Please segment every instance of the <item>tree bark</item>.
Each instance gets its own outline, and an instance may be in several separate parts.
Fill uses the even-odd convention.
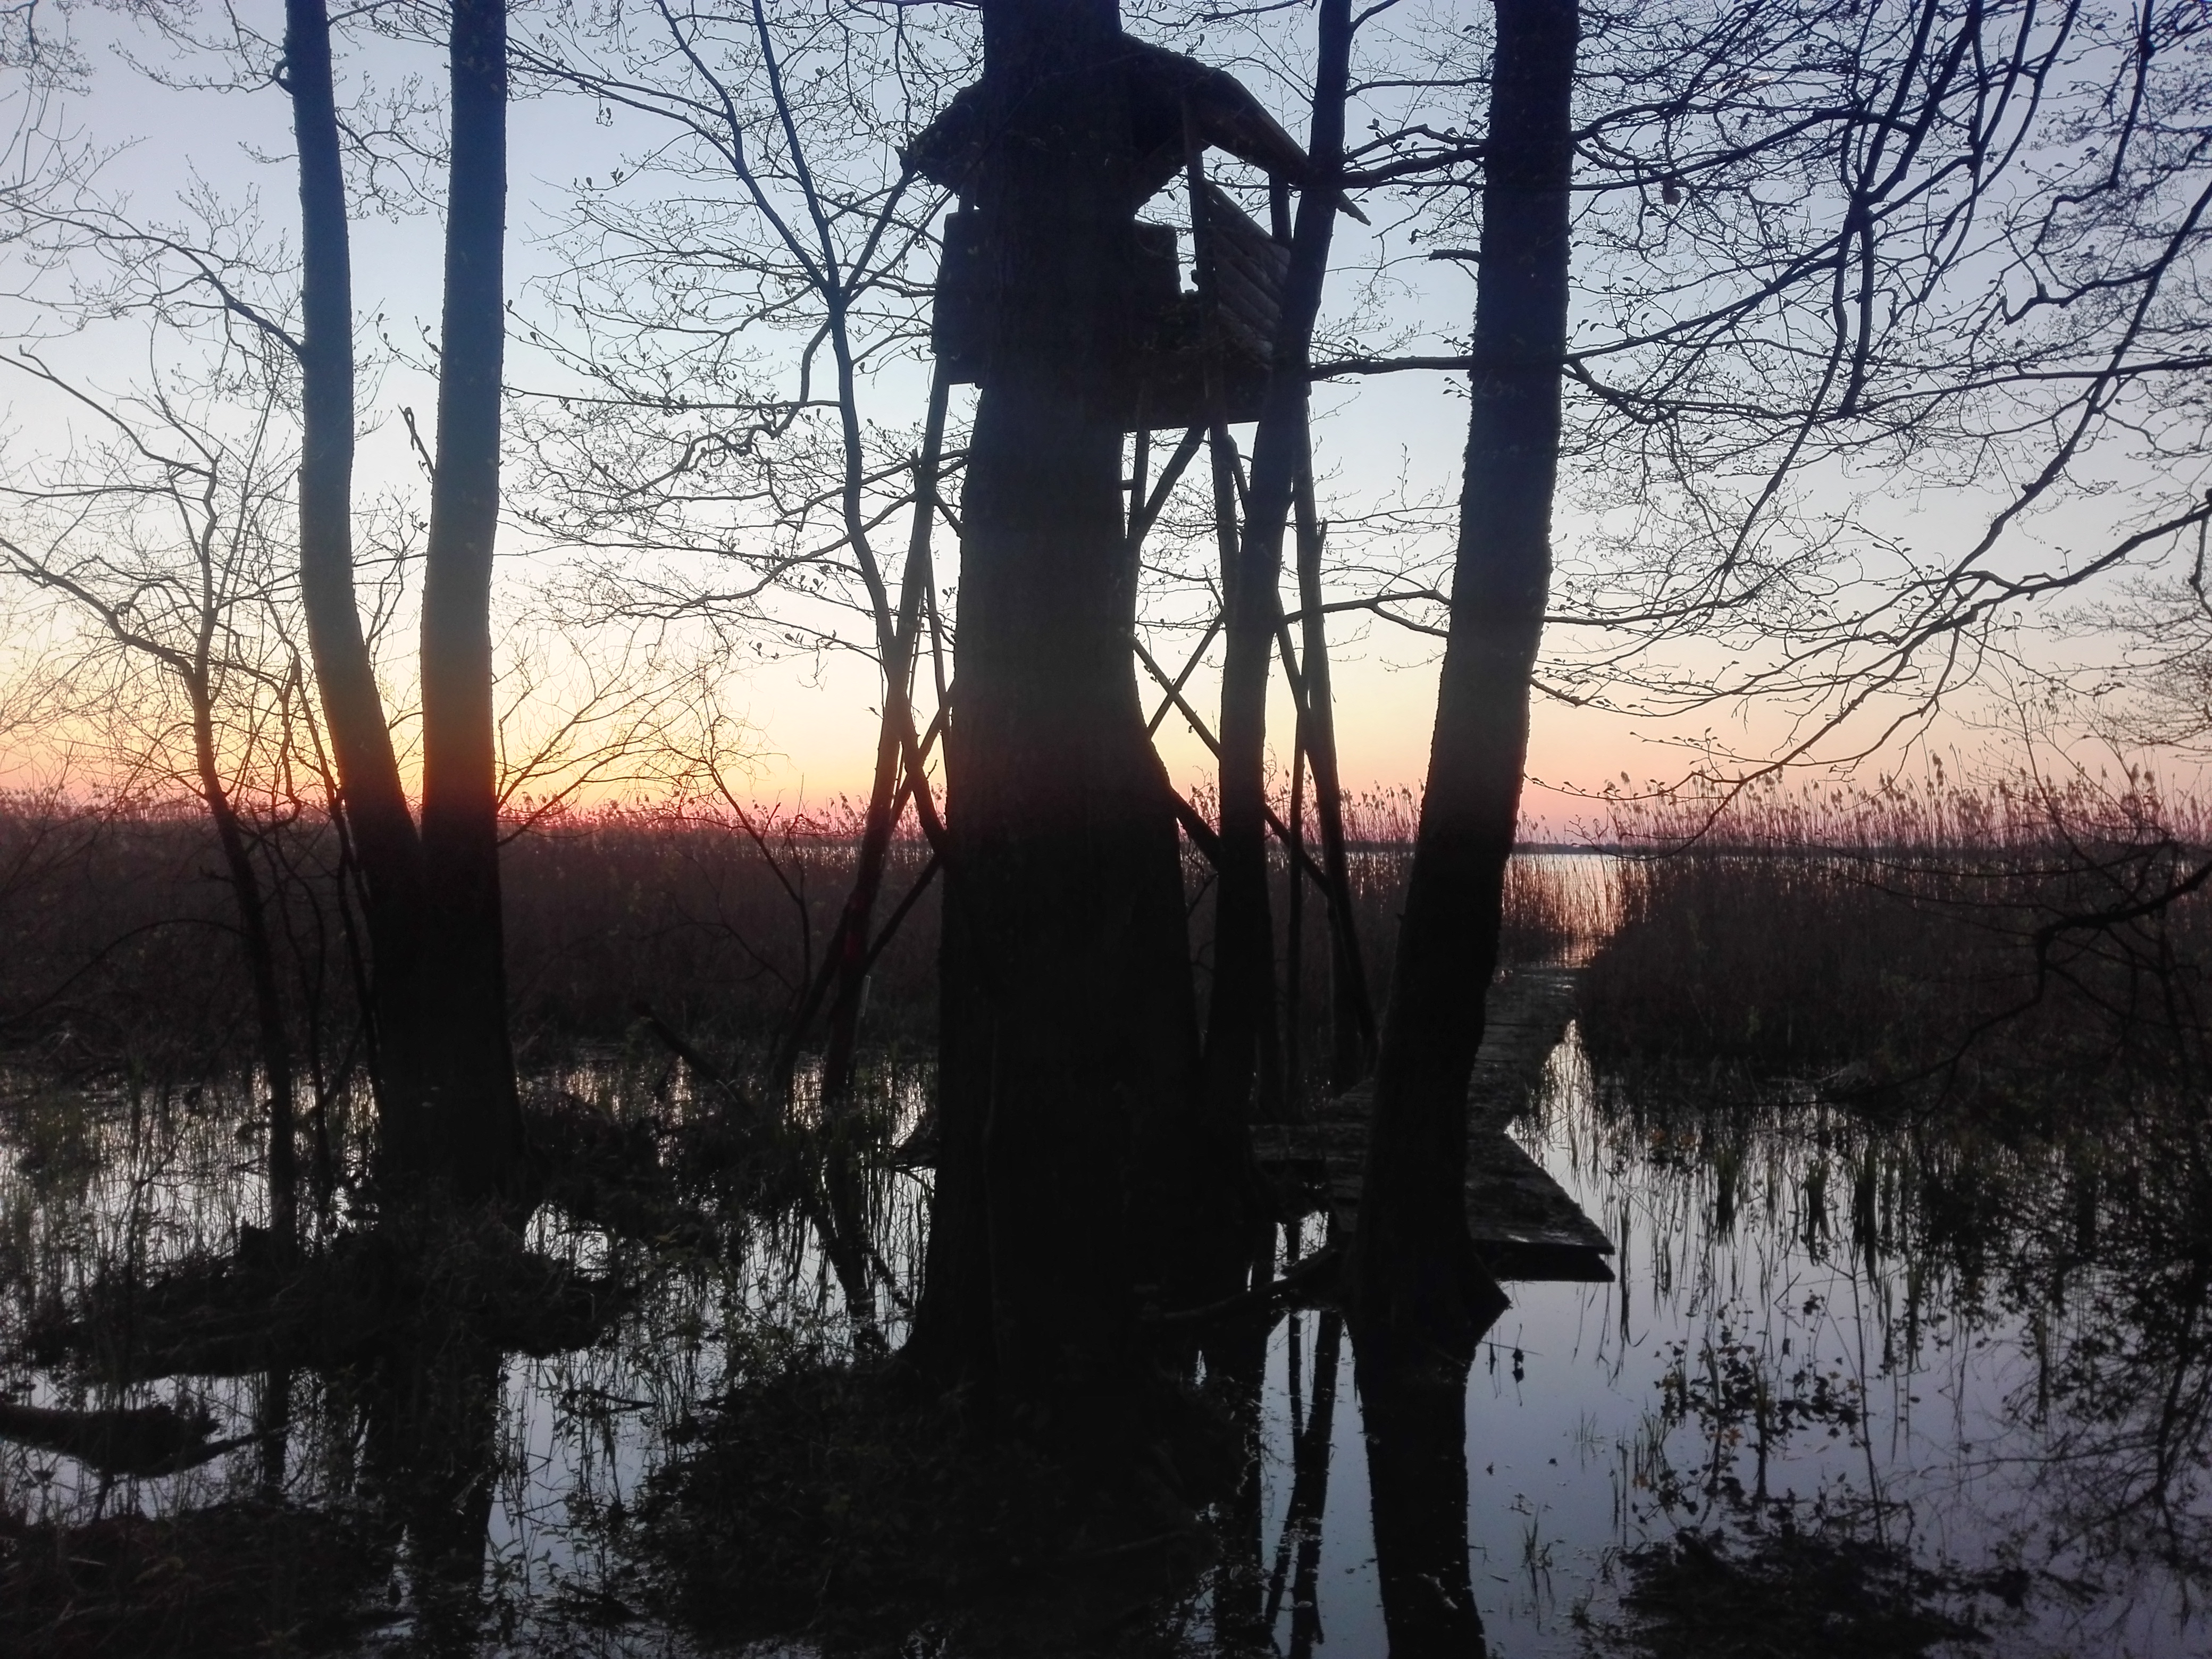
[[[293,107],[301,204],[301,456],[299,485],[300,562],[310,649],[351,842],[362,874],[364,916],[373,969],[374,1073],[379,1103],[387,1109],[419,1094],[425,1057],[401,993],[412,983],[422,946],[416,927],[422,912],[420,853],[358,608],[354,578],[351,513],[356,382],[347,204],[334,93],[326,0],[287,0],[285,82]]]
[[[1253,1111],[1255,1079],[1261,1081],[1261,1110],[1279,1106],[1266,1085],[1279,1089],[1273,935],[1268,894],[1265,763],[1267,687],[1279,624],[1282,549],[1297,480],[1306,462],[1310,349],[1340,198],[1330,184],[1341,165],[1351,30],[1349,0],[1322,0],[1319,19],[1319,51],[1309,151],[1309,185],[1299,203],[1270,368],[1257,428],[1243,533],[1228,576],[1219,738],[1220,842],[1216,908],[1216,969],[1208,1011],[1206,1060],[1208,1109],[1238,1125]]]
[[[498,856],[498,790],[489,604],[499,506],[506,186],[507,40],[505,0],[455,0],[450,35],[451,142],[436,444],[421,629],[423,763],[422,840],[429,939],[422,984],[439,1028],[442,1063],[423,1099],[429,1164],[465,1200],[485,1200],[504,1190],[515,1176],[522,1133],[507,1030]]]
[[[1498,41],[1493,67],[1461,528],[1435,730],[1379,1062],[1353,1264],[1353,1335],[1362,1359],[1430,1372],[1439,1387],[1462,1386],[1479,1319],[1501,1299],[1469,1244],[1465,1211],[1466,1097],[1497,957],[1504,875],[1514,839],[1527,739],[1528,687],[1540,636],[1550,569],[1549,525],[1558,459],[1567,307],[1571,109],[1577,28],[1575,0],[1496,0]]]
[[[293,107],[300,169],[303,331],[298,355],[301,370],[303,443],[299,484],[301,579],[312,653],[351,830],[374,901],[407,902],[419,850],[356,602],[352,553],[351,500],[356,383],[347,204],[334,94],[326,0],[287,0],[286,82]]]
[[[1290,833],[1286,845],[1287,879],[1282,1026],[1285,1085],[1289,1097],[1295,1099],[1300,1092],[1304,1066],[1305,889],[1307,879],[1304,866],[1310,857],[1306,847],[1306,796],[1308,721],[1303,684],[1298,690],[1292,749],[1292,771],[1285,823]],[[1288,650],[1288,636],[1285,629],[1283,646]]]
[[[913,671],[924,595],[934,578],[929,545],[937,508],[938,475],[949,386],[940,374],[933,382],[921,453],[915,467],[916,501],[891,652],[884,665],[884,701],[875,769],[854,882],[830,945],[836,985],[823,1069],[822,1094],[825,1109],[841,1105],[850,1088],[857,1045],[860,1007],[871,945],[871,927],[902,799],[899,787],[907,734],[910,728]]]
[[[1113,61],[1122,39],[1112,0],[986,0],[984,83],[995,137],[974,192],[991,304],[963,494],[957,712],[948,732],[939,1099],[942,1138],[925,1287],[911,1356],[943,1383],[975,1385],[1032,1427],[1077,1436],[1087,1411],[1119,1419],[1143,1370],[1137,1317],[1148,1296],[1190,1294],[1189,1227],[1218,1211],[1197,1205],[1192,1122],[1199,1060],[1172,793],[1146,736],[1130,658],[1134,603],[1122,576],[1121,434],[1116,398],[1135,250],[1129,116]]]
[[[854,1321],[864,1332],[874,1330],[872,1281],[860,1245],[866,1226],[864,1185],[848,1107],[856,1060],[862,1000],[873,952],[870,933],[892,841],[908,792],[899,787],[912,728],[911,693],[914,661],[925,596],[933,579],[929,542],[937,508],[936,485],[949,385],[940,374],[933,380],[915,477],[916,499],[897,616],[884,665],[884,690],[875,769],[853,884],[827,949],[823,967],[795,1013],[777,1060],[777,1085],[788,1096],[801,1043],[821,999],[834,986],[819,1085],[828,1249]]]
[[[442,1180],[464,1200],[490,1196],[514,1176],[520,1130],[507,1043],[498,908],[495,761],[492,746],[489,589],[498,481],[498,392],[503,334],[500,266],[503,233],[505,84],[504,7],[495,0],[466,0],[454,9],[453,162],[438,442],[422,631],[425,769],[423,831],[411,817],[356,600],[350,529],[356,383],[347,209],[326,0],[287,0],[285,76],[298,143],[302,229],[302,455],[300,482],[301,571],[310,646],[352,844],[362,872],[372,971],[374,1073],[384,1169],[405,1181]]]

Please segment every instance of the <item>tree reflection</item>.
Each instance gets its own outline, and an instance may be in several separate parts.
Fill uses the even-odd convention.
[[[1354,1341],[1354,1370],[1364,1431],[1376,1564],[1391,1659],[1470,1659],[1487,1652],[1468,1568],[1468,1484],[1466,1458],[1466,1383],[1474,1348],[1507,1305],[1501,1296],[1480,1309],[1465,1346],[1443,1347]]]
[[[1784,1092],[1721,1104],[1651,1078],[1601,1078],[1586,1144],[1639,1209],[1656,1286],[1690,1316],[1664,1353],[1655,1439],[1634,1446],[1636,1492],[1771,1566],[1776,1528],[1817,1528],[1825,1545],[1882,1547],[1948,1530],[1948,1547],[1906,1565],[1968,1615],[2057,1621],[2154,1620],[2160,1607],[2189,1623],[2212,1570],[2212,1131],[2200,1093],[2118,1074],[2090,1084],[2062,1079],[2014,1101],[2010,1121],[1964,1109],[1886,1120],[1807,1103]],[[1666,1435],[1694,1424],[1707,1453],[1700,1468],[1675,1468]],[[1949,1423],[1925,1407],[1954,1401]]]
[[[1474,1352],[1508,1304],[1493,1287],[1449,1342],[1353,1340],[1354,1376],[1362,1415],[1376,1559],[1391,1659],[1478,1659],[1488,1650],[1469,1576],[1466,1386]],[[1283,1326],[1285,1361],[1279,1402],[1286,1411],[1291,1478],[1279,1534],[1263,1571],[1262,1409],[1271,1322],[1259,1318],[1222,1331],[1206,1346],[1207,1371],[1240,1434],[1240,1471],[1215,1510],[1221,1555],[1211,1580],[1215,1650],[1226,1656],[1263,1653],[1311,1659],[1326,1642],[1321,1608],[1321,1561],[1346,1315],[1334,1305],[1316,1309],[1292,1309]],[[1287,1233],[1295,1261],[1298,1233]]]
[[[501,1356],[465,1331],[427,1322],[400,1335],[380,1355],[366,1380],[363,1399],[367,1475],[386,1533],[407,1571],[415,1626],[413,1646],[431,1654],[474,1651],[483,1617],[485,1554],[494,1502]]]
[[[1224,1654],[1268,1650],[1272,1620],[1264,1620],[1260,1565],[1263,1527],[1263,1409],[1268,1343],[1273,1322],[1261,1310],[1226,1322],[1205,1347],[1207,1374],[1230,1415],[1238,1451],[1234,1476],[1217,1511],[1223,1553],[1212,1576],[1212,1607],[1216,1643]],[[1273,1228],[1269,1227],[1249,1267],[1250,1279],[1262,1287],[1272,1280],[1274,1269]]]
[[[1283,1534],[1268,1584],[1264,1626],[1273,1632],[1279,1617],[1287,1577],[1291,1620],[1287,1652],[1291,1659],[1310,1659],[1322,1637],[1318,1603],[1318,1577],[1322,1518],[1325,1512],[1337,1373],[1340,1358],[1343,1319],[1340,1313],[1329,1309],[1319,1314],[1314,1344],[1310,1407],[1300,1419],[1295,1389],[1299,1372],[1301,1319],[1295,1311],[1290,1317],[1290,1376],[1292,1386],[1293,1480]]]
[[[2137,1121],[2130,1136],[2107,1136],[2075,1152],[2067,1181],[2054,1183],[2034,1230],[2035,1248],[2012,1255],[2007,1299],[2024,1313],[2038,1361],[2034,1381],[2006,1402],[2011,1417],[2044,1428],[2040,1455],[2056,1499],[2055,1543],[2083,1548],[2094,1562],[2150,1556],[2201,1585],[2212,1580],[2212,1522],[2208,1522],[2208,1447],[2212,1447],[2212,1126],[2168,1104],[2166,1110]]]

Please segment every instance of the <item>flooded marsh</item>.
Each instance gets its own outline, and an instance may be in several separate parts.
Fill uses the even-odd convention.
[[[499,1252],[455,1246],[350,1328],[163,1347],[161,1286],[249,1251],[261,1218],[256,1146],[222,1093],[88,1095],[17,1077],[6,1110],[0,1242],[6,1298],[0,1620],[12,1652],[683,1653],[768,1638],[775,1650],[1000,1651],[965,1584],[933,1609],[912,1559],[973,1571],[911,1538],[866,1446],[841,1445],[836,1378],[898,1340],[920,1271],[927,1170],[873,1165],[866,1179],[877,1306],[864,1331],[806,1213],[766,1181],[720,1200],[701,1186],[662,1236],[577,1220],[549,1204]],[[1613,1241],[1613,1283],[1521,1282],[1482,1341],[1466,1398],[1467,1547],[1486,1637],[1499,1655],[1749,1651],[1788,1628],[1793,1651],[2181,1655],[2203,1650],[2203,1562],[2212,1557],[2205,1139],[2186,1115],[2148,1098],[2057,1139],[2002,1135],[1921,1114],[1874,1117],[1787,1091],[1721,1103],[1594,1073],[1571,1029],[1512,1133]],[[1301,1305],[1274,1317],[1250,1382],[1217,1361],[1200,1387],[1250,1430],[1253,1468],[1209,1507],[1210,1546],[1102,1614],[1090,1582],[1022,1613],[1033,1650],[1383,1653],[1374,1508],[1352,1343],[1333,1310]],[[549,1081],[664,1147],[706,1103],[649,1075],[589,1071]],[[753,1606],[702,1570],[701,1541],[749,1540]],[[772,1446],[812,1437],[818,1491],[789,1490]],[[1326,1242],[1317,1215],[1285,1232],[1285,1259]],[[805,1592],[792,1573],[825,1556],[846,1564]],[[883,1106],[910,1127],[921,1097],[909,1085]],[[985,1544],[1018,1556],[1020,1534],[1001,1520]],[[362,1223],[333,1218],[324,1261]]]

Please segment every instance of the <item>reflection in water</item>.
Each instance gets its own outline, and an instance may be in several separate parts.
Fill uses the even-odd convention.
[[[360,1411],[364,1449],[363,1486],[399,1571],[399,1611],[416,1644],[433,1653],[466,1652],[475,1641],[484,1609],[486,1552],[494,1504],[501,1360],[457,1320],[437,1320],[408,1331],[391,1343],[361,1380]]]
[[[1344,1368],[1345,1318],[1333,1309],[1293,1310],[1274,1326],[1256,1319],[1207,1346],[1212,1387],[1229,1406],[1248,1455],[1219,1512],[1224,1555],[1211,1579],[1213,1638],[1220,1654],[1287,1653],[1293,1659],[1310,1659],[1325,1639],[1320,1583],[1340,1374]],[[1427,1352],[1411,1365],[1372,1351],[1359,1354],[1355,1368],[1377,1583],[1394,1659],[1479,1659],[1485,1652],[1482,1625],[1468,1571],[1465,1361]],[[1270,1439],[1286,1440],[1291,1478],[1268,1567],[1261,1572]],[[1267,1391],[1271,1346],[1284,1382],[1279,1394]],[[1285,1229],[1295,1259],[1303,1229]],[[1271,1265],[1263,1254],[1255,1276]]]
[[[1222,1556],[1212,1577],[1212,1613],[1216,1638],[1225,1652],[1243,1654],[1265,1644],[1265,1587],[1260,1567],[1263,1540],[1263,1402],[1270,1320],[1261,1312],[1227,1321],[1206,1345],[1204,1352],[1210,1389],[1229,1410],[1239,1452],[1227,1498],[1219,1507]],[[1274,1229],[1266,1227],[1249,1271],[1251,1282],[1264,1286],[1274,1277]]]
[[[840,1346],[850,1338],[834,1270],[789,1200],[720,1213],[713,1237],[631,1243],[542,1212],[523,1241],[451,1259],[489,1274],[477,1285],[368,1284],[334,1322],[239,1316],[214,1304],[196,1316],[149,1298],[179,1265],[233,1262],[260,1217],[260,1182],[212,1097],[149,1102],[143,1111],[42,1090],[27,1109],[0,1114],[0,1398],[15,1397],[15,1417],[66,1430],[63,1456],[0,1412],[0,1651],[75,1651],[41,1635],[62,1612],[115,1622],[108,1650],[141,1652],[316,1651],[689,1653],[617,1550],[627,1503],[687,1429],[696,1404],[727,1386],[762,1344]],[[900,1271],[914,1261],[921,1192],[911,1177],[878,1170],[866,1197],[877,1253]],[[380,1254],[357,1222],[333,1260],[387,1265],[415,1247]],[[28,1578],[14,1570],[36,1545],[69,1570]],[[71,1313],[97,1308],[89,1349],[70,1344]],[[576,1304],[603,1289],[620,1295],[596,1310]],[[101,1431],[97,1453],[82,1444],[88,1424]]]
[[[1516,1133],[1620,1245],[1616,1285],[1512,1285],[1514,1305],[1491,1331],[1466,1407],[1470,1580],[1492,1651],[1523,1656],[1711,1650],[1713,1632],[1675,1647],[1699,1583],[1706,1600],[1786,1613],[1846,1638],[1869,1616],[1928,1641],[1966,1630],[2007,1654],[2195,1655],[2212,1650],[2203,1594],[2212,1586],[2212,1360],[2202,1108],[2147,1100],[2050,1138],[1925,1120],[1869,1121],[1802,1101],[1723,1109],[1599,1087],[1571,1040],[1553,1059],[1547,1098]],[[1383,1652],[1391,1547],[1387,1504],[1369,1518],[1364,1481],[1385,1479],[1379,1449],[1339,1434],[1328,1495],[1318,1613],[1338,1651]],[[1281,1336],[1269,1437],[1295,1492],[1310,1457],[1282,1379],[1292,1346]],[[1289,1498],[1278,1492],[1270,1524],[1287,1522]]]
[[[1335,1395],[1343,1334],[1343,1316],[1333,1309],[1319,1312],[1314,1340],[1310,1405],[1301,1401],[1303,1315],[1291,1311],[1286,1323],[1289,1429],[1293,1476],[1279,1542],[1269,1579],[1263,1626],[1269,1632],[1279,1627],[1286,1580],[1290,1594],[1287,1650],[1291,1659],[1310,1659],[1322,1634],[1319,1616],[1318,1577],[1332,1441]]]
[[[1393,1659],[1477,1659],[1485,1652],[1483,1628],[1469,1572],[1466,1405],[1468,1364],[1437,1355],[1429,1364],[1394,1363],[1399,1357],[1358,1352],[1354,1364],[1364,1435],[1377,1577]],[[1470,1348],[1486,1334],[1495,1316],[1474,1334]]]
[[[1889,1596],[1925,1631],[1975,1629],[2006,1654],[2188,1655],[2212,1650],[2202,1603],[2212,1583],[2212,1146],[2200,1105],[2145,1099],[2041,1136],[1925,1119],[1869,1122],[1808,1100],[1720,1107],[1599,1084],[1570,1041],[1520,1139],[1620,1244],[1617,1285],[1518,1284],[1465,1382],[1413,1387],[1355,1352],[1337,1313],[1310,1306],[1214,1334],[1205,1370],[1252,1455],[1214,1503],[1220,1551],[1181,1639],[1205,1650],[1294,1656],[1498,1652],[1522,1659],[1623,1650],[1685,1627],[1696,1585],[1804,1600],[1810,1563]],[[417,1317],[339,1361],[229,1346],[240,1361],[126,1381],[36,1340],[88,1291],[150,1281],[167,1262],[228,1254],[260,1198],[228,1117],[174,1102],[108,1113],[48,1089],[0,1115],[0,1381],[25,1431],[0,1442],[0,1551],[46,1522],[76,1527],[49,1614],[106,1584],[86,1562],[111,1560],[126,1589],[161,1563],[289,1542],[282,1605],[266,1573],[231,1651],[249,1650],[275,1623],[351,1650],[664,1655],[691,1651],[628,1525],[647,1479],[688,1445],[706,1403],[797,1350],[848,1351],[853,1336],[839,1274],[791,1192],[720,1205],[675,1245],[539,1215],[526,1237],[533,1256],[623,1291],[619,1317],[579,1321],[541,1358],[504,1347],[480,1319]],[[860,1214],[891,1278],[878,1310],[897,1309],[919,1259],[920,1177],[875,1168],[836,1207]],[[111,1296],[138,1346],[151,1327],[146,1308]],[[1285,1235],[1291,1260],[1318,1243],[1313,1221]],[[962,1652],[949,1626],[915,1651]]]

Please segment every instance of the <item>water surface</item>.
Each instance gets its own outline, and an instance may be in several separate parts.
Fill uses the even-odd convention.
[[[2005,1139],[1916,1118],[1870,1122],[1799,1091],[1717,1106],[1678,1086],[1662,1100],[1595,1079],[1571,1031],[1517,1135],[1617,1243],[1615,1284],[1520,1284],[1480,1352],[1467,1397],[1470,1567],[1489,1641],[1509,1656],[1618,1650],[1632,1553],[1689,1531],[1742,1548],[1790,1531],[1901,1552],[1928,1573],[1921,1594],[2005,1654],[2179,1656],[2212,1650],[2200,1603],[2212,1547],[2206,1310],[2211,1277],[2201,1162],[2171,1135],[2108,1124],[2087,1146]],[[848,1310],[802,1218],[727,1215],[712,1249],[653,1250],[541,1213],[530,1243],[585,1271],[623,1277],[629,1310],[588,1346],[539,1358],[509,1352],[450,1382],[465,1428],[438,1456],[390,1457],[392,1407],[358,1376],[186,1376],[105,1389],[15,1351],[35,1321],[91,1284],[228,1246],[258,1214],[257,1146],[214,1096],[92,1099],[19,1078],[11,1085],[0,1187],[6,1388],[17,1400],[64,1407],[174,1402],[239,1443],[200,1467],[161,1476],[105,1478],[65,1455],[0,1441],[0,1509],[28,1521],[176,1512],[254,1492],[368,1517],[378,1541],[357,1650],[657,1655],[694,1651],[625,1549],[622,1519],[648,1476],[682,1446],[702,1404],[792,1344],[848,1342]],[[1352,1351],[1310,1309],[1274,1327],[1263,1391],[1259,1573],[1279,1577],[1273,1634],[1281,1652],[1384,1653]],[[872,1185],[877,1248],[902,1297],[915,1288],[927,1177],[884,1170]],[[1195,1651],[1209,1645],[1204,1589],[1173,1614]],[[1291,1515],[1303,1443],[1308,1507],[1327,1483],[1316,1522]],[[619,1080],[582,1073],[566,1085],[619,1095]],[[1325,1461],[1311,1415],[1333,1394]],[[1334,1386],[1316,1373],[1316,1351],[1334,1343]],[[1306,1578],[1319,1628],[1295,1611]]]

